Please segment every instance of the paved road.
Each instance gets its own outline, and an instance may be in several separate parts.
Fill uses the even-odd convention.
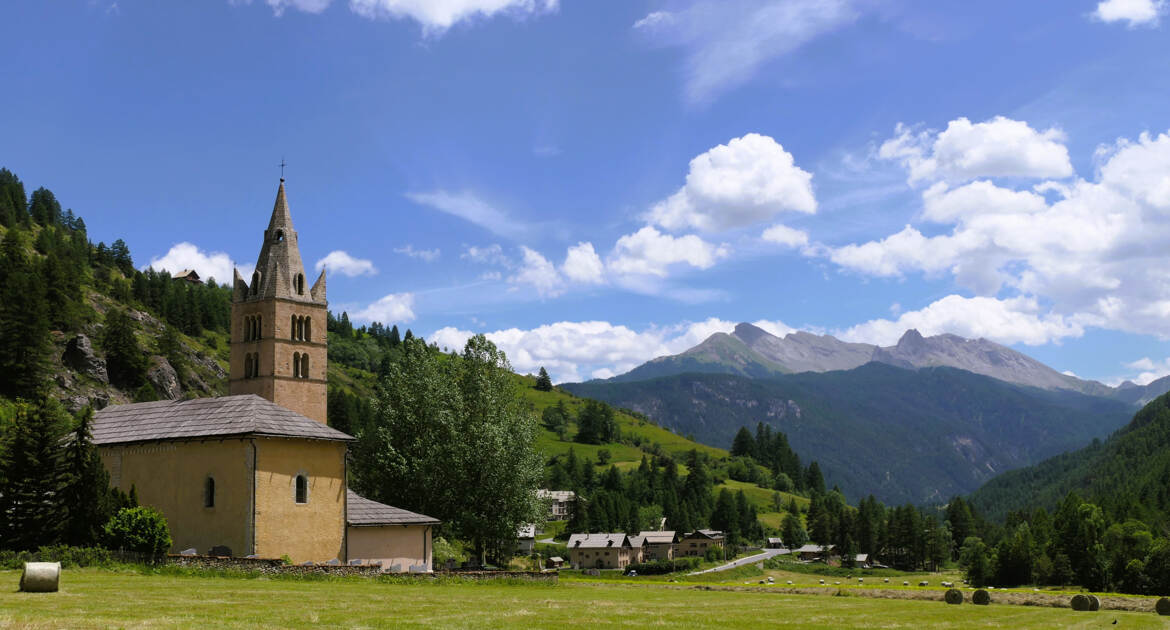
[[[791,552],[786,549],[765,549],[759,554],[738,559],[726,564],[709,569],[692,573],[688,575],[697,575],[706,573],[723,571],[764,561],[778,555],[783,555]]]

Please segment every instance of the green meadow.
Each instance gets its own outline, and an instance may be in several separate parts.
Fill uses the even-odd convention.
[[[314,581],[304,580],[193,576],[81,569],[64,572],[61,591],[54,594],[16,593],[19,571],[0,571],[0,628],[338,628],[564,628],[585,625],[608,627],[733,628],[1059,628],[1164,628],[1170,624],[1152,613],[1104,611],[1080,614],[1069,609],[1009,605],[949,606],[941,602],[820,595],[799,595],[741,590],[702,590],[689,585],[565,582],[558,584],[395,583],[357,578]]]

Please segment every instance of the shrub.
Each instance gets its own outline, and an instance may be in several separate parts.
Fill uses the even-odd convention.
[[[708,547],[704,554],[704,560],[711,562],[716,561],[720,559],[721,555],[719,548],[715,547]]]
[[[699,566],[701,559],[694,557],[688,558],[677,558],[670,560],[662,560],[631,564],[627,566],[627,571],[635,571],[640,575],[657,575],[689,570],[693,570]]]
[[[156,559],[163,556],[172,544],[166,520],[160,512],[153,508],[144,506],[129,508],[123,508],[116,513],[104,527],[108,546],[113,549],[140,553]]]
[[[991,602],[991,598],[989,592],[983,589],[977,589],[972,596],[972,603],[978,605],[987,605]]]
[[[952,588],[947,591],[944,596],[944,599],[947,604],[956,605],[962,604],[964,599],[963,594],[960,590]]]

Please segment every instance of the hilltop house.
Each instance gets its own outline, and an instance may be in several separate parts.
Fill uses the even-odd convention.
[[[174,551],[191,548],[204,552],[226,546],[230,555],[278,558],[286,555],[296,563],[379,559],[385,568],[431,570],[431,532],[438,520],[361,498],[347,488],[346,450],[353,438],[328,426],[326,385],[327,345],[324,330],[327,308],[325,271],[312,286],[307,285],[282,181],[250,283],[235,272],[232,296],[229,397],[151,402],[107,407],[94,415],[93,437],[113,485],[124,491],[136,488],[140,503],[158,508],[169,522]]]

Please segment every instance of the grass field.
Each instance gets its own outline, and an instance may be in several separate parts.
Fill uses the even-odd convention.
[[[948,606],[940,602],[707,590],[660,585],[591,584],[529,585],[478,584],[393,584],[361,579],[306,581],[145,575],[93,570],[75,570],[64,573],[61,592],[54,594],[26,594],[15,592],[19,573],[0,570],[0,627],[63,628],[147,627],[186,628],[432,628],[563,628],[587,624],[611,627],[734,628],[845,628],[849,627],[882,628],[1164,628],[1168,624],[1152,613],[1113,612],[1077,613],[1067,609],[1014,606]]]

